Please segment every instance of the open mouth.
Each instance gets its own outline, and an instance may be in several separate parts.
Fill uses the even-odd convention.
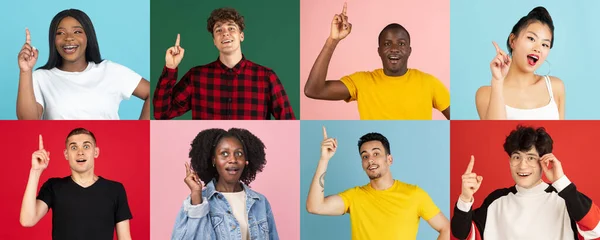
[[[86,162],[88,161],[85,159],[78,159],[76,160],[77,164],[82,165]]]
[[[231,43],[234,41],[230,39],[226,39],[228,40],[224,40],[220,43],[225,44]]]
[[[72,54],[73,53],[77,50],[79,46],[77,45],[66,45],[62,47],[63,51],[68,54]]]
[[[531,66],[535,66],[538,60],[539,60],[539,56],[534,54],[529,54],[528,56],[527,54],[528,64]]]
[[[388,61],[389,59],[390,63],[395,64],[399,63],[400,59],[400,56],[398,55],[388,55]]]
[[[241,170],[240,168],[236,167],[229,167],[225,168],[225,169],[228,174],[233,175],[238,174]]]
[[[516,174],[520,177],[527,177],[531,175],[531,173],[518,173]]]
[[[379,166],[377,165],[370,165],[367,169],[367,170],[372,171],[376,170],[376,168],[377,170]]]

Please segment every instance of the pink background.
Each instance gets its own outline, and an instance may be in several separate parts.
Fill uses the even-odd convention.
[[[300,189],[299,175],[300,167],[299,133],[300,127],[299,121],[151,121],[151,163],[150,170],[151,220],[151,239],[170,239],[176,216],[184,200],[189,194],[189,188],[184,184],[185,172],[184,162],[189,161],[188,156],[191,142],[200,131],[209,128],[219,128],[228,129],[232,127],[244,128],[252,132],[265,143],[267,162],[263,171],[257,174],[256,178],[251,184],[252,189],[266,196],[270,203],[273,211],[280,239],[300,239],[300,212]]]
[[[344,76],[359,71],[370,71],[383,67],[377,52],[377,38],[380,32],[389,23],[400,23],[410,32],[412,52],[408,62],[408,67],[418,69],[436,76],[449,90],[450,84],[450,2],[437,0],[393,0],[359,1],[348,1],[347,15],[353,26],[352,32],[338,44],[328,69],[327,79],[339,79]],[[344,0],[327,1],[315,0],[300,0],[301,32],[300,59],[301,81],[301,118],[314,120],[349,119],[359,119],[358,110],[356,102],[314,100],[306,97],[303,92],[304,86],[313,64],[321,50],[330,32],[330,27],[334,14],[341,13]],[[437,110],[433,110],[433,119],[446,119]]]

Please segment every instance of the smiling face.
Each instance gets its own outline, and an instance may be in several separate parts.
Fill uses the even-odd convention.
[[[551,46],[552,34],[550,28],[545,24],[537,21],[530,24],[520,32],[517,37],[512,33],[508,39],[512,49],[512,61],[522,72],[533,72],[542,65],[542,64],[546,59],[550,51]]]
[[[84,62],[85,63],[86,59],[85,55],[87,46],[87,37],[83,27],[75,18],[71,17],[64,17],[60,22],[56,31],[55,36],[55,46],[59,54],[63,59],[63,64],[72,64]]]
[[[241,43],[244,39],[244,33],[241,31],[239,26],[232,20],[225,20],[216,22],[213,28],[213,41],[220,53],[227,54],[232,54],[241,51]]]
[[[386,153],[383,144],[379,141],[374,140],[363,143],[359,150],[361,156],[363,169],[371,180],[374,180],[382,177],[389,173],[389,168],[392,163],[392,156]]]
[[[378,53],[382,61],[383,67],[386,74],[394,76],[403,74],[407,67],[407,62],[412,50],[410,46],[410,38],[407,32],[401,28],[390,28],[383,31],[379,40]]]
[[[539,161],[540,157],[538,152],[534,146],[528,151],[517,151],[511,154],[509,162],[510,164],[511,175],[517,185],[524,188],[528,189],[536,186],[541,183],[542,173],[541,167]]]
[[[237,138],[233,137],[226,137],[221,139],[215,148],[213,162],[218,173],[219,177],[218,181],[223,182],[229,184],[234,184],[239,183],[242,173],[247,163],[246,154],[241,143]]]
[[[94,139],[90,135],[86,134],[77,134],[70,136],[67,140],[67,147],[64,151],[64,155],[66,160],[68,160],[70,167],[74,172],[80,173],[85,173],[89,171],[93,171],[94,165],[94,161],[99,155],[99,149],[96,145]]]

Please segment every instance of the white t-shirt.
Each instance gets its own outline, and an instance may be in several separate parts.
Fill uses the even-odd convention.
[[[247,240],[251,238],[249,238],[248,223],[248,218],[246,208],[246,194],[244,190],[239,192],[235,192],[231,193],[227,192],[221,192],[228,202],[232,209],[233,214],[235,218],[239,223],[242,237],[242,240]]]
[[[56,68],[49,70],[39,69],[33,72],[33,85],[35,98],[37,103],[41,104],[44,109],[42,119],[71,119],[94,120],[115,120],[119,119],[118,112],[119,106],[121,101],[130,97],[142,78],[139,74],[126,67],[108,60],[105,60],[100,63],[88,62],[86,69],[81,72],[66,72]]]

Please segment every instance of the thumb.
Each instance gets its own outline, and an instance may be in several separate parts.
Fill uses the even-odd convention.
[[[481,184],[483,180],[483,176],[478,176],[476,177],[478,185],[482,185]]]

